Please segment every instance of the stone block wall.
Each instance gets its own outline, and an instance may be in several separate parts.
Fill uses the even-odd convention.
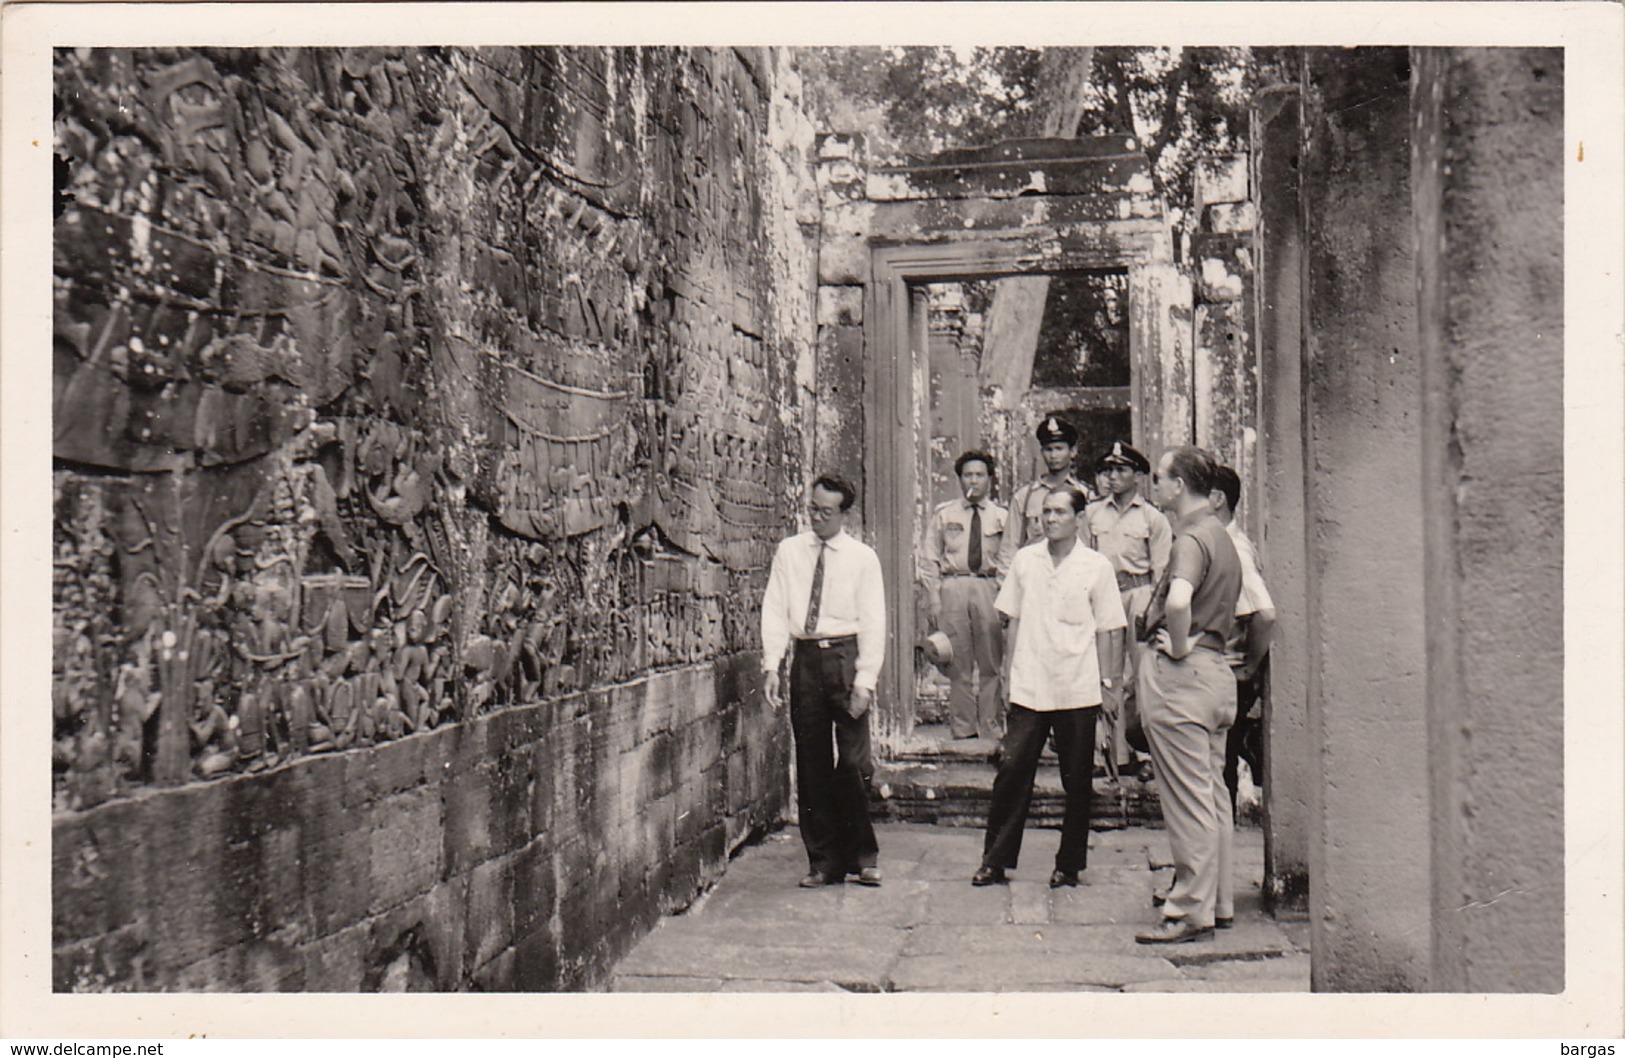
[[[775,540],[793,526],[806,429],[795,385],[812,360],[814,243],[793,203],[815,201],[795,76],[781,53],[729,49],[62,49],[55,57],[57,152],[68,174],[55,251],[53,679],[57,988],[584,988],[660,909],[687,900],[749,829],[775,819],[785,791],[782,725],[754,695],[755,607]]]
[[[1564,53],[1557,49],[1417,49],[1412,107],[1418,140],[1414,160],[1423,369],[1425,507],[1428,514],[1428,698],[1432,764],[1433,988],[1442,991],[1559,993],[1565,989],[1565,917],[1584,935],[1581,916],[1565,916],[1564,747],[1564,171]]]
[[[1429,867],[1425,857],[1408,853],[1428,847],[1426,675],[1420,401],[1421,384],[1410,180],[1410,55],[1403,47],[1353,50],[1308,49],[1305,60],[1301,191],[1305,221],[1304,400],[1310,740],[1321,769],[1310,798],[1322,823],[1310,849],[1315,988],[1342,991],[1409,991],[1425,987],[1428,975]]]

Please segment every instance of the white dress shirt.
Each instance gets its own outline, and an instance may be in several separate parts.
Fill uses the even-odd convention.
[[[810,530],[782,540],[775,552],[763,601],[761,620],[763,671],[776,672],[792,638],[822,638],[857,634],[855,687],[875,690],[885,651],[886,613],[881,567],[876,551],[841,529],[829,540],[816,629],[810,637],[804,631],[814,573],[821,542],[816,534]]]
[[[1046,539],[1018,550],[994,605],[1001,612],[1019,621],[1009,671],[1009,702],[1038,712],[1076,709],[1102,704],[1095,634],[1126,627],[1126,620],[1113,566],[1103,555],[1078,543],[1058,565],[1052,560]]]
[[[1255,550],[1249,539],[1233,520],[1226,529],[1234,544],[1241,564],[1242,582],[1235,613],[1237,617],[1247,616],[1262,610],[1274,610],[1273,601],[1258,568]]]

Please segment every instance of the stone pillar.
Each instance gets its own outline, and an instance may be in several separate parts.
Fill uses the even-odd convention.
[[[1203,161],[1197,168],[1195,194],[1201,229],[1191,239],[1194,280],[1194,428],[1196,443],[1239,472],[1247,501],[1258,495],[1253,475],[1257,440],[1257,348],[1253,338],[1255,300],[1253,233],[1257,221],[1245,155],[1226,155]],[[1253,503],[1244,501],[1240,511],[1243,527],[1253,536],[1257,527]]]
[[[1129,268],[1130,310],[1136,320],[1131,329],[1131,352],[1135,365],[1132,388],[1132,431],[1139,447],[1154,460],[1166,447],[1194,443],[1192,404],[1193,352],[1193,294],[1190,278],[1174,264],[1158,261]]]
[[[1303,233],[1300,213],[1299,160],[1300,107],[1296,87],[1279,90],[1260,99],[1254,113],[1255,185],[1260,217],[1257,277],[1261,444],[1257,462],[1252,527],[1279,617],[1271,650],[1269,693],[1264,704],[1264,740],[1267,780],[1264,796],[1265,863],[1264,896],[1271,909],[1306,910],[1309,884],[1310,789],[1319,779],[1309,738],[1306,706],[1308,690],[1307,559],[1305,525],[1302,340]]]
[[[1302,158],[1306,269],[1304,386],[1308,541],[1308,709],[1310,745],[1318,755],[1319,781],[1311,784],[1310,890],[1315,989],[1339,991],[1411,991],[1428,986],[1431,892],[1425,647],[1421,391],[1410,167],[1410,53],[1402,48],[1309,49],[1305,57],[1305,148]]]
[[[814,473],[833,471],[860,485],[862,510],[870,510],[867,484],[864,480],[863,322],[864,285],[868,277],[867,212],[863,136],[855,134],[824,134],[817,136],[817,182],[821,205],[822,229],[820,233],[817,304],[817,355],[813,387]]]
[[[1421,282],[1422,438],[1427,525],[1428,695],[1432,758],[1432,990],[1561,992],[1564,988],[1563,642],[1563,52],[1558,49],[1415,49],[1414,117],[1419,139],[1412,171]]]

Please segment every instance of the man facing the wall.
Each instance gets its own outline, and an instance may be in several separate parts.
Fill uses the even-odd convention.
[[[1263,782],[1261,716],[1255,714],[1267,675],[1268,654],[1273,638],[1276,616],[1273,601],[1258,566],[1255,548],[1234,517],[1241,498],[1241,482],[1237,471],[1227,466],[1216,467],[1216,486],[1211,497],[1214,512],[1235,545],[1242,570],[1241,588],[1236,607],[1236,622],[1227,646],[1227,661],[1237,675],[1237,715],[1227,737],[1224,779],[1234,809],[1239,783],[1239,761],[1246,760],[1255,785]]]
[[[877,841],[869,815],[867,787],[873,771],[869,716],[885,650],[886,619],[881,566],[874,550],[844,531],[845,519],[856,498],[855,488],[841,477],[819,476],[809,491],[808,513],[811,529],[782,540],[773,558],[761,613],[765,695],[777,707],[781,706],[780,667],[786,652],[790,654],[789,695],[797,774],[799,822],[811,869],[799,884],[803,889],[842,883],[848,874],[856,874],[859,885],[881,885]]]
[[[939,504],[927,525],[919,562],[919,577],[926,590],[931,627],[944,633],[953,647],[947,673],[950,681],[949,720],[951,734],[956,740],[980,736],[996,741],[1003,736],[1003,704],[999,674],[1003,651],[1002,627],[993,602],[1007,565],[1002,546],[1007,527],[1007,511],[989,498],[994,479],[994,457],[974,450],[963,453],[954,463],[963,497]]]
[[[1175,533],[1168,569],[1157,585],[1142,631],[1145,644],[1137,667],[1142,717],[1161,789],[1161,803],[1174,861],[1175,879],[1163,905],[1163,920],[1157,928],[1136,934],[1139,944],[1178,943],[1210,937],[1215,924],[1223,929],[1234,920],[1231,866],[1232,810],[1222,776],[1226,737],[1235,715],[1236,681],[1224,657],[1241,585],[1240,561],[1228,534],[1213,513],[1210,496],[1215,486],[1215,463],[1205,451],[1192,447],[1178,447],[1163,453],[1152,479],[1153,498],[1171,516]]]
[[[1049,886],[1077,886],[1079,872],[1086,867],[1091,810],[1094,731],[1105,687],[1110,687],[1121,668],[1124,616],[1111,565],[1078,539],[1079,510],[1087,499],[1081,491],[1063,484],[1044,499],[1042,512],[1045,540],[1019,550],[995,604],[1011,622],[1006,635],[1008,730],[992,792],[982,863],[971,879],[974,886],[1000,884],[1017,864],[1038,763],[1047,736],[1053,732],[1066,799],[1061,840]]]

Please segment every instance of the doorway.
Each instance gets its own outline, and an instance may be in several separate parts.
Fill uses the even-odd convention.
[[[909,285],[911,349],[922,377],[915,391],[912,420],[921,424],[916,455],[922,488],[912,509],[911,538],[922,543],[935,507],[961,494],[952,466],[960,453],[974,448],[992,454],[997,466],[994,499],[1007,505],[1016,488],[1044,471],[1031,435],[1035,423],[1055,413],[1078,429],[1080,437],[1075,475],[1090,482],[1094,460],[1113,440],[1131,438],[1133,365],[1130,353],[1127,268],[1109,268],[1055,273],[1014,279],[1042,296],[1036,312],[1026,312],[1016,326],[1004,325],[1011,312],[1000,302],[1013,280],[989,278],[950,279]],[[906,742],[912,750],[942,741],[949,685],[946,677],[917,650],[913,658],[913,727]],[[924,590],[916,582],[913,601],[915,627],[927,627]],[[1015,401],[1003,399],[998,390],[1001,379],[1015,380],[1021,391]]]
[[[1157,447],[1162,432],[1159,405],[1166,365],[1155,358],[1160,336],[1170,328],[1167,301],[1179,278],[1158,260],[1157,242],[1124,238],[1104,247],[1068,248],[1009,240],[873,248],[865,314],[866,392],[873,395],[865,419],[865,523],[873,527],[892,615],[874,733],[885,753],[913,749],[939,715],[946,689],[918,646],[928,626],[915,563],[926,523],[936,504],[959,494],[951,463],[966,448],[979,447],[993,454],[1000,465],[999,493],[1003,498],[1040,471],[1032,432],[1041,417],[1058,410],[1080,430],[1080,472],[1088,481],[1096,455],[1114,439],[1125,436],[1141,447]],[[1000,283],[1016,292],[1017,313],[999,309]]]

